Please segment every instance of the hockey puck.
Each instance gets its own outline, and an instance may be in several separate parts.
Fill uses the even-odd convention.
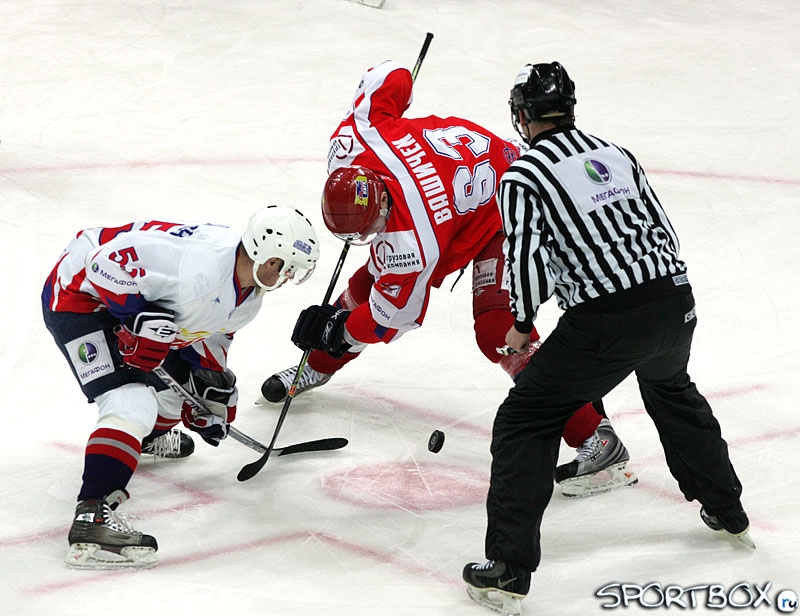
[[[434,430],[431,434],[428,441],[428,450],[433,453],[438,453],[442,449],[445,439],[445,435],[442,431]]]

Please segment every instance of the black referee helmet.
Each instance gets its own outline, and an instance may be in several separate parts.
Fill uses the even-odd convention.
[[[562,65],[556,61],[550,63],[526,64],[520,71],[511,90],[509,102],[513,123],[519,132],[519,111],[527,121],[542,120],[566,116],[574,121],[575,86]]]

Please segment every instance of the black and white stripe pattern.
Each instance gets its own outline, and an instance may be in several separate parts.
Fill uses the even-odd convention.
[[[637,160],[626,150],[571,127],[542,133],[528,152],[511,166],[503,176],[499,192],[499,203],[506,238],[505,249],[511,289],[512,308],[519,322],[531,323],[540,305],[554,293],[562,309],[661,277],[685,272],[685,265],[679,258],[679,240]]]

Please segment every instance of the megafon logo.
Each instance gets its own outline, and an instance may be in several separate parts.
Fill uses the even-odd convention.
[[[90,342],[87,342],[80,345],[78,349],[78,356],[81,362],[85,364],[90,364],[97,358],[98,352],[96,346]]]
[[[587,159],[584,163],[584,169],[588,177],[596,184],[607,184],[611,179],[611,172],[605,164],[596,159]]]

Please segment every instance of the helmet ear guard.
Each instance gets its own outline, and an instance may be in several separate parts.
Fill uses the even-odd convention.
[[[336,237],[353,245],[365,245],[370,243],[378,233],[382,231],[388,219],[391,200],[383,178],[372,170],[358,166],[344,166],[331,173],[326,182],[321,201],[323,218],[327,227]]]
[[[266,291],[274,290],[290,279],[297,285],[308,279],[313,272],[320,255],[316,234],[309,220],[299,210],[281,206],[269,205],[252,215],[242,236],[242,243],[248,255],[253,262],[253,277],[260,288]],[[281,258],[283,264],[275,284],[266,286],[258,277],[258,267],[272,258]]]
[[[518,132],[525,138],[520,125],[520,114],[528,122],[564,117],[574,120],[575,86],[562,65],[556,61],[551,63],[525,64],[518,74],[510,93],[509,103],[513,123]]]

